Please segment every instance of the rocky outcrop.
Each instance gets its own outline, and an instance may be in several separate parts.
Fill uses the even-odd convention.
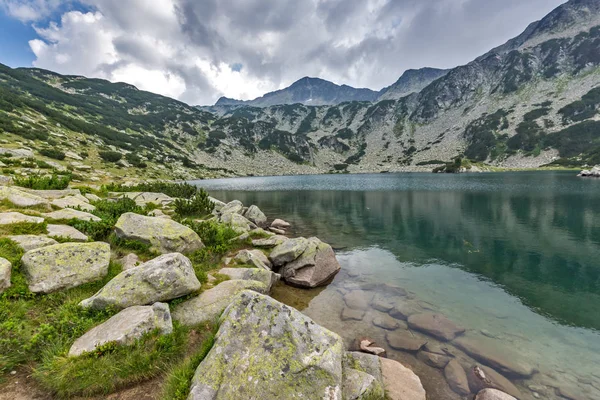
[[[485,389],[480,392],[476,396],[475,400],[517,400],[516,398],[512,396],[495,389]]]
[[[257,268],[271,271],[272,267],[272,263],[268,258],[262,251],[256,249],[254,250],[242,250],[238,252],[234,258],[235,261],[241,264],[252,265]]]
[[[219,200],[209,196],[208,199],[213,203],[214,207],[213,213],[215,212],[219,213],[222,209],[222,208],[227,204]]]
[[[584,177],[589,177],[600,178],[600,165],[594,167],[590,170],[584,170],[577,176]]]
[[[28,193],[41,197],[45,199],[52,200],[59,199],[64,197],[71,196],[81,195],[80,189],[73,189],[51,190],[38,190],[21,188],[19,189]]]
[[[12,266],[9,261],[5,259],[0,257],[0,294],[11,286],[11,272]]]
[[[43,218],[26,215],[18,212],[6,212],[4,213],[0,213],[0,225],[8,225],[20,223],[29,223],[40,224],[44,222]]]
[[[382,373],[383,377],[386,396],[390,400],[426,400],[426,393],[418,376],[413,372],[398,362],[390,359],[381,358]]]
[[[95,210],[96,208],[95,206],[91,205],[87,199],[84,200],[81,198],[73,196],[68,196],[63,198],[57,199],[52,201],[52,205],[62,209],[66,208],[70,208],[79,209],[83,211],[90,212]]]
[[[76,340],[69,350],[68,356],[78,356],[84,353],[94,351],[97,347],[110,342],[114,342],[121,345],[131,344],[145,334],[157,330],[164,335],[172,333],[173,329],[169,307],[166,303],[156,303],[151,306],[134,306],[123,310],[102,324],[95,327]]]
[[[101,221],[101,218],[89,213],[77,210],[71,209],[65,209],[49,213],[43,214],[44,217],[55,220],[64,220],[66,221],[70,220],[75,219],[83,221],[92,221],[97,222]]]
[[[214,345],[209,353],[199,366],[193,378],[189,400],[214,400],[239,398],[241,392],[244,398],[265,400],[298,398],[342,400],[342,368],[343,342],[339,336],[316,324],[303,314],[268,297],[251,291],[244,291],[236,296],[223,314]]]
[[[260,282],[265,285],[267,289],[267,294],[271,289],[273,284],[280,280],[280,275],[275,273],[268,270],[261,269],[245,268],[224,268],[219,270],[219,274],[225,275],[234,280],[245,280],[256,281]]]
[[[18,207],[48,206],[50,205],[47,200],[41,197],[16,189],[18,188],[4,186],[0,186],[0,200],[6,200]]]
[[[263,212],[255,205],[251,205],[248,209],[244,214],[244,217],[259,227],[265,227],[267,223],[267,218]]]
[[[30,235],[19,235],[15,236],[10,236],[9,239],[16,243],[24,252],[40,248],[58,244],[56,240],[44,236]]]
[[[164,254],[173,252],[184,253],[190,253],[195,251],[204,247],[200,237],[191,229],[174,221],[167,219],[152,217],[148,217],[132,213],[125,213],[120,217],[115,226],[115,232],[118,237],[123,239],[139,241],[145,243],[150,244],[154,250]]]
[[[429,313],[423,313],[421,314],[414,314],[408,317],[408,325],[413,329],[421,331],[433,336],[443,341],[451,341],[459,335],[465,332],[464,328],[458,326],[441,314]]]
[[[47,224],[47,234],[49,237],[66,239],[70,241],[84,242],[88,241],[88,236],[87,236],[73,227],[66,225],[59,225]]]
[[[97,242],[93,243],[64,243],[31,250],[22,257],[22,269],[27,279],[30,291],[34,293],[48,293],[63,289],[67,289],[98,280],[107,275],[110,258],[110,246],[106,243]]]
[[[338,273],[341,268],[330,245],[320,241],[318,238],[309,238],[301,255],[281,268],[280,273],[285,281],[289,284],[300,287],[309,288],[314,288],[329,283],[334,276]],[[301,246],[301,244],[291,248],[289,254],[294,254]],[[274,260],[273,252],[275,254],[279,247],[285,247],[286,241],[271,253],[271,259]]]
[[[192,264],[188,258],[178,253],[173,253],[161,256],[134,268],[122,272],[110,281],[92,297],[82,301],[80,305],[85,308],[100,309],[111,307],[122,309],[138,305],[144,305],[171,300],[180,297],[199,291],[201,285],[196,276]]]
[[[305,238],[300,237],[300,238],[289,239],[285,241],[273,249],[269,256],[269,257],[272,262],[274,267],[280,267],[295,260],[303,254],[307,247],[310,242]]]
[[[248,290],[266,294],[268,293],[268,289],[266,285],[258,281],[252,280],[238,280],[236,279],[223,282],[211,289],[205,291],[195,298],[186,301],[176,306],[173,311],[173,318],[181,324],[191,326],[207,321],[215,321],[231,302],[235,295],[243,291]]]

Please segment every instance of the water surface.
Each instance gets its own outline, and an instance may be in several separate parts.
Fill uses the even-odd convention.
[[[368,335],[386,346],[385,331],[371,324],[378,312],[371,309],[361,321],[345,321],[340,317],[344,307],[343,296],[350,286],[358,284],[376,291],[376,284],[392,284],[407,289],[420,307],[442,313],[469,330],[493,338],[499,349],[508,348],[541,371],[530,380],[513,380],[523,392],[523,398],[533,398],[532,384],[543,398],[558,398],[552,385],[573,391],[584,398],[600,398],[600,180],[580,179],[570,172],[522,172],[467,175],[401,174],[306,176],[227,179],[197,182],[222,201],[238,199],[247,205],[256,204],[271,218],[280,217],[292,223],[294,236],[316,236],[336,247],[343,270],[328,289],[316,291],[277,290],[282,301],[292,302],[315,320],[339,333],[348,341],[359,335]],[[392,352],[391,356],[409,364],[422,378],[431,398],[459,398],[449,391],[440,372],[423,364],[412,353]]]

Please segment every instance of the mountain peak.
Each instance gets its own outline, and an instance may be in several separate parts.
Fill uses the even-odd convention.
[[[383,100],[398,99],[413,93],[419,92],[435,80],[445,75],[449,71],[435,68],[424,67],[419,69],[407,69],[402,75],[394,84],[382,90],[379,100]]]

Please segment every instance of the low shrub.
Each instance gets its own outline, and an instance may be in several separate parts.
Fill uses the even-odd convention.
[[[203,217],[211,214],[214,208],[214,203],[211,202],[207,193],[202,188],[190,199],[175,199],[174,206],[176,215],[180,217],[188,217],[192,216]]]
[[[54,159],[59,160],[64,160],[66,156],[65,153],[57,149],[49,148],[44,148],[39,151],[41,155]]]
[[[122,155],[120,152],[112,151],[100,151],[99,154],[100,158],[107,162],[112,162],[114,163],[119,161],[122,159]]]
[[[47,223],[40,223],[22,222],[20,223],[10,224],[4,225],[0,225],[0,235],[6,236],[13,235],[39,235],[47,233]]]
[[[72,178],[70,175],[54,175],[49,176],[38,176],[34,175],[26,177],[17,177],[13,178],[14,184],[21,187],[38,190],[61,190],[67,188]]]
[[[162,193],[170,197],[190,199],[198,192],[199,188],[187,183],[159,182],[151,182],[149,183],[143,183],[132,186],[126,186],[119,184],[110,184],[103,187],[103,190],[115,192],[153,192]]]

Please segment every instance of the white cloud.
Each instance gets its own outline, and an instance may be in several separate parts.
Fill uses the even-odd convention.
[[[36,57],[35,66],[65,73],[125,81],[143,89],[178,98],[191,104],[212,104],[220,96],[248,99],[285,86],[304,76],[318,76],[335,82],[376,89],[393,83],[405,69],[427,66],[446,68],[467,62],[520,32],[531,21],[541,17],[563,0],[507,0],[500,5],[491,0],[135,0],[81,0],[95,11],[85,13],[74,11],[64,13],[58,22],[36,29],[40,37],[29,44]],[[55,0],[0,0],[2,6],[41,4],[48,9]],[[36,16],[23,9],[21,20],[35,20]],[[241,71],[233,70],[231,65],[242,65]]]
[[[63,3],[68,3],[60,0],[0,0],[0,9],[3,9],[5,13],[21,21],[26,22],[38,21],[39,20],[47,17]]]

